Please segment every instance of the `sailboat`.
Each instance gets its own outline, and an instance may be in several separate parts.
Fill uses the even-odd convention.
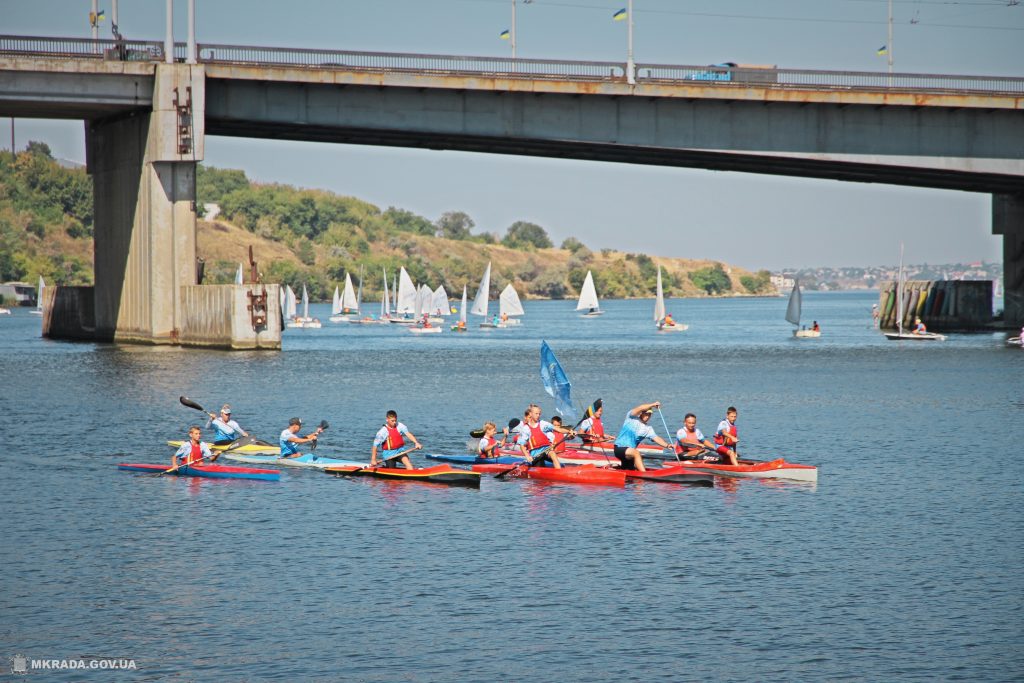
[[[794,279],[794,285],[789,298],[785,319],[797,327],[793,331],[794,338],[816,338],[820,337],[820,330],[810,329],[804,328],[800,330],[800,323],[802,311],[802,296],[798,279]]]
[[[416,300],[414,316],[416,320],[416,325],[407,328],[411,333],[418,334],[429,334],[442,332],[443,328],[437,325],[432,324],[432,320],[441,320],[436,318],[432,319],[429,313],[432,304],[433,296],[433,290],[424,284],[419,289]]]
[[[594,317],[604,314],[601,310],[593,280],[592,273],[588,270],[585,280],[581,289],[579,300],[576,308],[577,312],[582,310],[587,311],[580,317]]]
[[[461,302],[461,307],[459,313],[459,322],[451,327],[451,330],[455,332],[467,332],[467,288],[464,284],[464,289]]]
[[[444,322],[444,318],[450,313],[450,307],[446,290],[441,284],[433,293],[430,308],[430,314],[432,318],[437,318],[436,322]]]
[[[489,319],[488,309],[489,307],[489,294],[490,284],[491,262],[488,262],[470,311],[471,314],[482,316],[484,321],[480,323],[480,328],[492,328],[496,327],[496,323]]]
[[[396,316],[391,318],[389,322],[394,323],[410,325],[415,324],[416,320],[413,316],[415,311],[418,298],[418,291],[404,267],[401,267],[398,282],[398,287],[396,299],[395,310]]]
[[[244,284],[243,269],[243,264],[239,263],[237,270],[235,275],[234,284],[239,285]]]
[[[893,333],[889,332],[884,333],[886,338],[892,340],[925,341],[945,341],[946,337],[940,334],[925,332],[904,332],[904,317],[908,314],[912,314],[910,319],[914,318],[917,310],[917,306],[907,306],[905,300],[905,284],[903,270],[903,244],[901,243],[896,295],[896,302],[894,307],[896,318],[897,332]]]
[[[657,330],[666,332],[681,331],[688,329],[688,325],[675,322],[669,315],[666,315],[663,290],[661,269],[660,264],[658,268],[656,291],[656,299],[653,318]]]
[[[346,272],[344,288],[340,297],[330,317],[330,321],[335,322],[348,322],[352,320],[353,312],[358,317],[359,309],[359,302],[354,291],[350,273]]]
[[[499,327],[506,327],[516,325],[520,325],[521,321],[513,317],[526,314],[524,310],[517,292],[510,282],[501,293],[499,299],[499,312],[500,318]]]
[[[302,316],[294,316],[287,326],[291,328],[307,328],[312,329],[321,327],[321,322],[316,318],[309,317],[309,301],[307,288],[303,284],[302,300]],[[293,292],[290,296],[294,297]]]
[[[45,282],[42,276],[40,276],[37,291],[37,303],[35,309],[31,310],[31,314],[38,315],[43,315],[43,308],[45,288]]]

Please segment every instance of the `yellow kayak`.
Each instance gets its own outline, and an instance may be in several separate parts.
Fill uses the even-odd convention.
[[[214,453],[223,452],[229,449],[234,453],[257,454],[280,454],[280,446],[268,443],[264,441],[253,439],[247,443],[241,444],[236,447],[232,447],[232,443],[217,445],[210,443],[210,448]],[[179,440],[177,441],[167,441],[167,445],[178,449],[184,442]]]

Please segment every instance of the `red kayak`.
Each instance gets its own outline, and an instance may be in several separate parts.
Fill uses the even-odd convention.
[[[624,471],[595,467],[591,465],[576,466],[559,468],[545,467],[518,467],[506,476],[513,477],[522,477],[531,479],[565,483],[619,486],[625,486],[625,475]],[[474,472],[490,473],[499,474],[510,470],[510,466],[494,464],[477,464],[472,466]]]
[[[817,466],[790,463],[781,458],[770,461],[758,461],[740,460],[737,465],[731,465],[715,462],[696,460],[685,460],[685,468],[719,476],[743,478],[772,478],[811,482],[816,482],[818,473]]]
[[[714,486],[714,474],[681,466],[648,469],[642,472],[635,470],[618,470],[625,474],[626,478],[633,480],[662,482],[667,483],[687,484],[701,486]]]
[[[460,486],[479,487],[481,475],[477,472],[454,468],[446,464],[426,468],[414,469],[375,467],[335,466],[324,468],[323,472],[340,476],[366,476],[394,481],[411,482],[421,482]]]

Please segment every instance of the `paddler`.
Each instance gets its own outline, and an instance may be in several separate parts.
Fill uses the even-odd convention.
[[[377,466],[379,455],[385,466],[389,466],[388,459],[401,453],[422,448],[421,444],[403,423],[398,422],[397,411],[389,410],[386,414],[386,422],[376,434],[371,451],[370,466]],[[407,455],[402,455],[398,460],[407,469],[416,469]],[[405,437],[409,438],[414,444],[413,448],[405,448]]]
[[[640,471],[646,471],[641,454],[637,447],[644,440],[649,438],[663,448],[668,448],[669,444],[662,440],[648,424],[654,409],[660,408],[660,402],[656,401],[650,403],[640,404],[628,412],[621,429],[614,443],[614,454],[620,461],[622,468]]]
[[[563,454],[566,449],[566,438],[557,439],[552,448],[552,450],[556,456]],[[561,417],[556,415],[551,417],[550,420],[551,424],[557,429],[563,427],[563,422]]]
[[[715,451],[716,447],[701,431],[697,426],[697,416],[692,413],[687,413],[684,418],[683,426],[676,432],[676,442],[674,446],[675,453],[681,458],[695,459],[700,457],[702,453]],[[705,446],[707,451],[700,447]]]
[[[596,402],[587,408],[586,417],[579,425],[576,431],[579,433],[584,444],[593,444],[606,443],[611,440],[606,436],[602,421],[603,409],[603,403],[599,398]]]
[[[738,464],[736,449],[738,442],[738,432],[735,423],[737,416],[737,409],[731,406],[727,409],[726,418],[719,423],[717,431],[713,438],[716,445],[716,451],[727,464],[734,465]]]
[[[503,430],[503,436],[500,442],[493,438],[497,431],[495,423],[488,421],[483,425],[484,435],[479,442],[477,451],[478,457],[485,458],[495,458],[500,456],[499,448],[506,445],[509,431],[507,426]]]
[[[517,443],[524,457],[531,461],[536,457],[540,457],[539,464],[546,460],[550,460],[554,468],[561,468],[561,464],[556,454],[552,452],[551,446],[555,443],[553,434],[558,433],[575,437],[575,431],[561,427],[557,427],[550,422],[541,420],[541,408],[535,404],[530,404],[524,412],[524,418],[518,429]]]
[[[302,424],[301,418],[294,417],[289,420],[289,426],[282,431],[279,440],[281,458],[294,458],[300,455],[298,445],[304,443],[315,442],[322,431],[319,427],[313,432],[304,437],[297,436]]]
[[[213,413],[208,413],[209,417],[206,427],[208,428],[212,426],[215,432],[213,441],[214,445],[226,445],[244,436],[248,436],[248,433],[241,428],[238,422],[232,419],[232,410],[230,404],[224,404],[221,409],[219,416]]]
[[[188,440],[182,444],[172,457],[171,468],[176,469],[182,466],[197,464],[201,461],[208,459],[212,462],[214,459],[208,444],[200,440],[202,432],[199,426],[193,424],[188,431]],[[181,462],[177,462],[180,456]]]

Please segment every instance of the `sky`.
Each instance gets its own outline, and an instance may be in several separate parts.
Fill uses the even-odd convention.
[[[434,220],[447,210],[465,211],[481,230],[502,234],[517,219],[541,224],[556,243],[574,235],[592,249],[609,248],[667,256],[721,260],[750,270],[895,264],[900,241],[905,242],[907,263],[942,263],[1001,260],[1002,238],[991,234],[991,197],[983,194],[714,171],[456,152],[213,137],[206,139],[206,165],[243,169],[252,180],[323,189],[360,198],[384,208],[395,205]],[[888,0],[634,0],[634,49],[636,62],[699,65],[728,61],[794,68],[854,71],[884,71],[888,65],[877,49],[889,44],[896,72],[1020,76],[1024,55],[1024,5],[1011,0],[893,0],[893,44],[888,42]],[[512,0],[196,0],[198,42],[453,55],[509,55],[510,45],[498,36],[511,25]],[[626,61],[626,25],[611,18],[628,0],[517,0],[517,54],[524,58]],[[4,34],[89,37],[90,0],[4,0]],[[21,150],[30,139],[48,142],[57,157],[84,162],[84,127],[81,122],[16,120],[16,146]],[[129,38],[163,40],[166,3],[160,0],[120,0],[120,31]],[[187,2],[175,0],[175,40],[186,39]],[[109,36],[113,0],[98,0],[108,19],[100,24],[100,36]],[[0,121],[0,146],[10,145],[10,119]]]

